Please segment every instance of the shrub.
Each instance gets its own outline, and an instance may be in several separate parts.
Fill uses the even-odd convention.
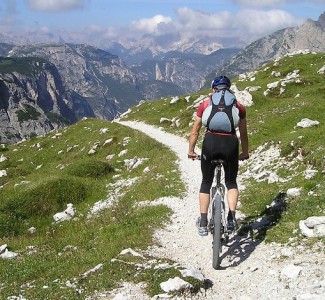
[[[29,189],[16,191],[8,197],[0,209],[0,236],[16,235],[16,234],[20,233],[22,225],[26,220],[34,218],[43,218],[62,210],[66,209],[66,204],[71,203],[77,203],[86,199],[86,186],[79,181],[71,179],[58,178],[36,185]]]
[[[84,161],[71,165],[67,168],[67,173],[70,175],[81,177],[89,177],[93,178],[98,179],[110,173],[114,170],[112,166],[108,163],[103,161],[95,160],[87,160],[89,161]]]

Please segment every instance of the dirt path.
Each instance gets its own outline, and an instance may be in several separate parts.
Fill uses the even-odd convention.
[[[178,262],[185,267],[192,267],[201,272],[205,278],[211,281],[212,287],[205,292],[195,295],[190,299],[239,299],[243,300],[254,299],[325,299],[325,258],[323,246],[319,244],[312,250],[308,250],[301,246],[291,248],[274,244],[266,244],[260,241],[254,241],[250,238],[244,237],[234,237],[222,255],[221,269],[216,271],[212,268],[211,253],[211,237],[200,237],[197,233],[195,222],[199,212],[198,201],[198,193],[201,176],[199,162],[187,159],[187,150],[188,144],[187,140],[142,123],[132,122],[122,122],[120,123],[143,132],[169,147],[178,155],[182,178],[186,185],[188,192],[184,198],[177,201],[173,199],[165,199],[164,203],[173,209],[174,213],[171,225],[155,234],[162,247],[153,247],[147,251],[156,256],[168,257]],[[137,299],[130,296],[123,299]]]

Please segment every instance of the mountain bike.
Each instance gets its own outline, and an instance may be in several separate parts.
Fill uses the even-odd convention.
[[[210,195],[211,199],[209,209],[209,216],[210,220],[208,225],[208,229],[212,235],[213,239],[212,245],[213,251],[213,257],[212,262],[214,270],[220,268],[221,258],[222,246],[228,242],[229,236],[227,229],[226,209],[225,204],[225,185],[221,181],[222,165],[223,167],[224,162],[221,158],[216,160],[212,160],[211,162],[215,167],[215,176],[214,181],[212,185]]]
[[[222,169],[225,161],[221,159],[211,160],[211,164],[215,167],[214,179],[211,187],[210,194],[210,203],[208,213],[208,230],[212,235],[213,239],[212,246],[213,250],[212,257],[213,255],[212,264],[214,269],[218,269],[220,267],[221,259],[222,246],[228,242],[229,238],[229,234],[227,230],[226,208],[225,205],[225,194],[226,188],[221,179]],[[201,159],[200,154],[196,159]]]

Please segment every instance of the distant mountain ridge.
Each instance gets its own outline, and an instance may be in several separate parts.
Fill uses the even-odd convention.
[[[28,127],[27,123],[19,124],[13,116],[11,109],[18,111],[24,109],[25,100],[35,108],[46,119],[46,113],[52,113],[60,115],[68,122],[73,122],[87,116],[111,120],[131,107],[136,105],[142,100],[148,101],[159,98],[186,94],[209,88],[209,83],[216,74],[223,74],[232,77],[256,68],[273,59],[294,51],[306,49],[317,52],[325,52],[325,12],[316,21],[309,20],[302,25],[297,27],[283,29],[252,43],[242,50],[237,48],[216,49],[221,45],[217,41],[207,40],[200,46],[199,40],[189,40],[185,45],[178,41],[175,36],[160,38],[159,43],[151,36],[147,36],[147,44],[131,43],[124,46],[118,43],[111,43],[111,52],[88,45],[80,44],[56,43],[16,45],[5,43],[0,43],[0,56],[11,58],[33,58],[38,57],[29,67],[36,68],[37,74],[37,64],[39,57],[49,64],[55,67],[55,75],[50,73],[48,67],[41,77],[27,77],[17,69],[11,71],[0,65],[0,100],[2,112],[0,123],[5,141],[16,140],[23,137],[33,135],[32,129],[25,132],[23,127]],[[54,104],[58,95],[63,99],[58,102],[64,103],[67,110],[60,106],[61,110]],[[49,109],[42,107],[44,101],[49,101],[53,108]],[[63,123],[54,123],[49,126],[45,126],[46,131]],[[38,134],[43,131],[36,127],[34,134]],[[31,85],[33,93],[38,97],[31,97]],[[211,51],[209,55],[198,52]],[[1,35],[0,40],[9,40]],[[6,79],[10,78],[10,88]],[[57,82],[61,82],[60,86],[56,86]],[[207,45],[211,41],[211,48]],[[62,113],[69,110],[69,114]],[[170,51],[172,45],[174,50]],[[14,97],[15,101],[10,102]]]
[[[312,52],[325,52],[325,11],[316,22],[310,19],[308,19],[303,25],[296,27],[287,28],[278,31],[272,34],[262,38],[252,43],[242,50],[236,55],[226,64],[220,68],[217,68],[214,74],[226,74],[231,77],[233,77],[240,74],[254,69],[266,63],[271,60],[281,57],[288,53],[307,49]]]
[[[66,88],[75,92],[85,99],[89,104],[98,118],[111,120],[118,114],[125,111],[131,106],[136,105],[141,100],[150,100],[162,97],[178,95],[194,91],[202,87],[206,76],[218,65],[222,64],[240,50],[238,49],[225,49],[219,50],[210,55],[170,52],[153,59],[146,59],[138,64],[134,64],[128,67],[120,57],[104,50],[87,45],[63,44],[43,44],[19,46],[4,44],[0,44],[0,55],[7,57],[40,57],[52,63],[57,67]]]

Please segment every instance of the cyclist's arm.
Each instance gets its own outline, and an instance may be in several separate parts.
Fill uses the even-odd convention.
[[[198,139],[199,134],[202,124],[202,118],[196,116],[191,132],[189,140],[189,147],[188,154],[188,158],[197,158],[198,155],[197,155],[194,150]]]
[[[248,141],[247,125],[247,121],[246,118],[242,118],[244,119],[240,119],[239,126],[240,137],[241,143],[242,153],[240,153],[239,158],[241,160],[247,159],[249,158]]]

